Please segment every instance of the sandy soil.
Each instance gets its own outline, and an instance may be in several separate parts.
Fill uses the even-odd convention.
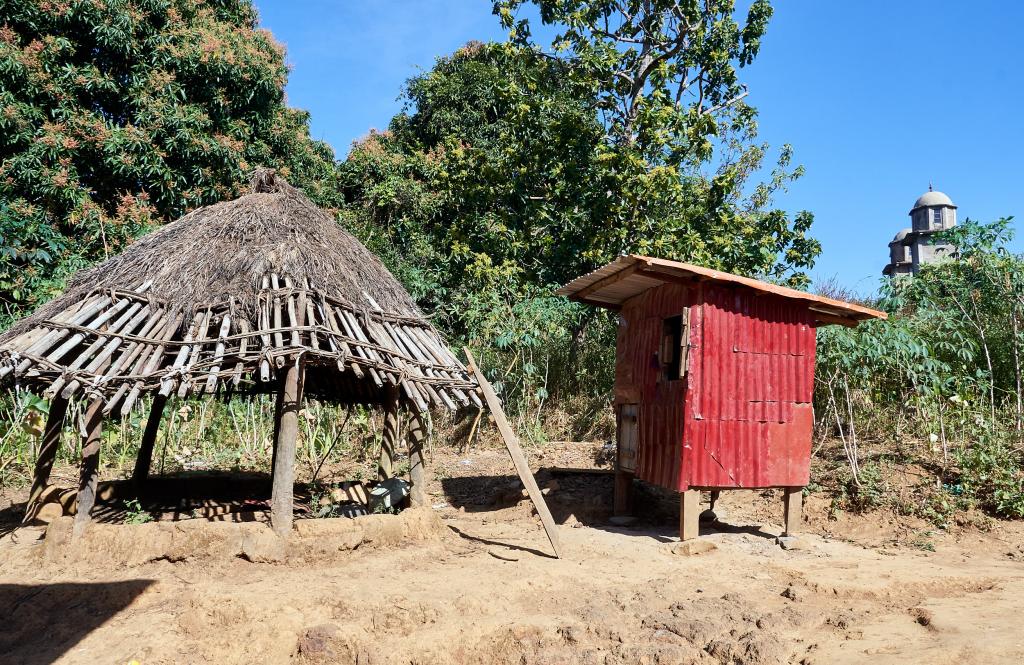
[[[700,554],[680,554],[671,498],[642,492],[637,509],[646,519],[630,528],[608,525],[612,480],[608,473],[552,472],[552,468],[587,465],[596,451],[569,445],[540,458],[531,454],[561,530],[565,559],[555,560],[527,500],[521,500],[506,453],[491,450],[462,455],[435,450],[432,502],[413,541],[400,543],[365,538],[337,549],[332,531],[319,538],[324,551],[290,551],[285,562],[255,564],[243,555],[182,554],[131,564],[96,542],[88,558],[47,557],[41,529],[18,529],[0,537],[0,661],[7,663],[542,663],[757,664],[780,663],[1024,663],[1024,524],[997,522],[986,532],[971,526],[930,534],[926,524],[879,513],[828,520],[826,500],[810,496],[800,550],[782,550],[773,539],[780,529],[781,500],[770,493],[738,492],[723,494],[720,526],[703,528],[701,540],[715,547]]]

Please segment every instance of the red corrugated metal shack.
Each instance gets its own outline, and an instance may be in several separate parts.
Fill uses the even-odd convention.
[[[627,512],[633,477],[682,493],[680,527],[682,540],[697,536],[700,490],[711,490],[712,506],[720,489],[784,488],[786,533],[799,521],[801,491],[808,484],[813,420],[812,401],[817,327],[832,324],[855,326],[859,320],[887,317],[883,312],[755,280],[680,262],[632,255],[623,257],[559,289],[558,293],[571,299],[619,311],[614,404],[618,421],[615,512]]]

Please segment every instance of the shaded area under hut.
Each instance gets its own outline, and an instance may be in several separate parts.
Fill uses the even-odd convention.
[[[235,200],[201,208],[135,242],[125,252],[74,277],[66,292],[0,335],[0,379],[6,387],[27,389],[51,400],[26,515],[30,519],[47,484],[71,401],[82,401],[82,457],[75,530],[86,528],[95,500],[103,422],[120,419],[142,404],[151,405],[132,479],[139,485],[146,481],[167,398],[227,398],[260,394],[276,394],[271,519],[275,532],[286,536],[292,526],[294,467],[299,409],[304,395],[339,404],[377,405],[386,411],[380,469],[382,476],[391,476],[400,408],[407,407],[414,416],[408,431],[413,504],[423,502],[423,443],[427,432],[423,413],[434,407],[482,406],[476,381],[418,309],[410,296],[377,258],[327,214],[269,169],[255,172],[251,192]]]

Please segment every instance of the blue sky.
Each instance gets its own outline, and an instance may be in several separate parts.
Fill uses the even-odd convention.
[[[931,181],[959,205],[959,216],[986,221],[1013,214],[1024,223],[1024,38],[1024,3],[983,0],[968,3],[945,0],[833,1],[779,0],[758,60],[741,74],[750,87],[750,102],[759,108],[761,137],[775,146],[789,142],[808,173],[775,202],[786,210],[811,209],[817,219],[812,233],[822,241],[823,252],[812,274],[817,280],[836,275],[842,283],[866,294],[876,289],[892,235],[909,224],[908,209]],[[286,46],[292,71],[288,87],[289,104],[311,111],[313,136],[331,144],[342,158],[351,143],[372,128],[383,128],[402,105],[398,98],[404,80],[471,39],[504,39],[488,0],[257,0],[262,22]],[[1024,237],[1014,247],[1024,249]]]

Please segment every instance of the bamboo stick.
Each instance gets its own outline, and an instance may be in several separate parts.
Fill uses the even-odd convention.
[[[80,355],[67,369],[75,370],[80,368],[85,359],[92,355],[97,348],[101,350],[84,368],[85,373],[94,373],[113,355],[124,340],[116,333],[132,331],[140,322],[144,323],[149,315],[149,306],[136,303],[116,322]],[[79,379],[73,379],[60,394],[65,399],[69,399],[83,382]],[[56,379],[46,391],[51,395],[57,394],[64,382],[63,376]]]
[[[205,392],[213,393],[216,389],[221,363],[225,349],[225,343],[224,338],[230,333],[230,324],[231,318],[230,313],[225,313],[222,317],[218,338],[214,353],[214,363],[209,372],[209,376],[205,385]]]
[[[204,316],[203,312],[197,312],[194,317],[184,341],[187,342],[179,348],[178,353],[171,367],[172,370],[179,370],[185,362],[190,350],[190,345],[202,321]],[[161,382],[159,394],[163,396],[169,396],[173,386],[174,379],[170,377],[166,377]]]
[[[169,341],[177,331],[183,319],[183,313],[177,313],[170,317],[160,337],[160,344],[154,348],[148,345],[140,346],[140,352],[137,359],[130,359],[125,362],[125,366],[129,362],[135,362],[133,369],[129,371],[129,375],[142,376],[151,374],[158,368],[163,356],[167,341]],[[143,379],[137,379],[134,383],[128,396],[123,403],[120,413],[124,416],[128,414],[134,402],[137,398],[143,385]],[[111,412],[117,403],[117,398],[109,400],[104,410],[105,414]],[[121,388],[127,388],[128,384],[126,381]]]
[[[203,344],[208,337],[209,329],[213,314],[212,309],[207,309],[193,344],[191,344],[191,350],[187,360],[182,368],[183,376],[178,385],[177,396],[180,398],[185,398],[191,389],[193,378],[191,374],[191,369],[197,362],[202,352]]]

